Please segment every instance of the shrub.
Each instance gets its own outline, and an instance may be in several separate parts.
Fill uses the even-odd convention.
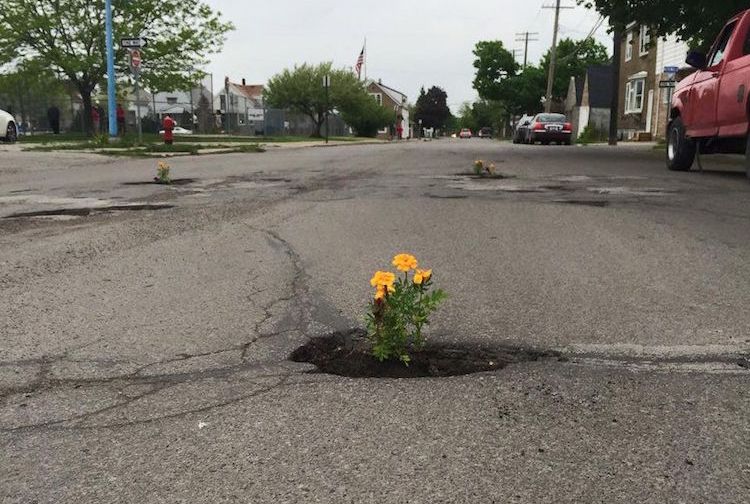
[[[167,163],[160,161],[157,167],[157,175],[156,179],[159,183],[166,184],[171,184],[170,171],[170,167]]]
[[[432,270],[418,269],[418,260],[410,254],[400,254],[395,256],[392,263],[403,275],[398,277],[393,272],[377,271],[369,282],[376,290],[367,321],[368,336],[372,345],[373,355],[380,361],[397,358],[407,366],[411,360],[409,351],[422,349],[426,341],[422,330],[429,322],[429,317],[447,296],[441,289],[432,290],[433,280]]]

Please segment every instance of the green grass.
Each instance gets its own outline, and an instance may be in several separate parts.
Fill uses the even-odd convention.
[[[218,150],[214,153],[258,153],[266,151],[256,143],[230,144],[232,143],[212,144],[178,143],[171,145],[160,143],[150,143],[137,147],[131,142],[124,140],[119,142],[114,142],[110,144],[98,143],[94,141],[67,143],[68,144],[31,146],[23,149],[29,151],[45,152],[62,151],[91,151],[105,155],[127,156],[134,157],[154,157],[160,154],[182,154],[199,155],[201,150],[205,149]]]

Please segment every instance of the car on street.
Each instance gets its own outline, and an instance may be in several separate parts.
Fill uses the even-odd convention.
[[[526,143],[531,144],[541,143],[546,146],[553,142],[561,145],[570,145],[572,140],[572,125],[563,114],[546,113],[542,113],[536,115],[532,120],[526,133]]]
[[[533,120],[533,116],[527,115],[523,115],[516,124],[513,135],[513,143],[516,144],[525,143],[528,135],[528,130],[532,120]]]
[[[459,134],[459,138],[464,139],[470,139],[474,136],[473,135],[471,130],[467,128],[462,128]]]
[[[177,126],[172,131],[173,135],[192,135],[194,131]],[[165,133],[165,131],[160,129],[159,134],[163,136]]]
[[[493,133],[492,128],[488,127],[485,127],[481,128],[478,134],[478,137],[484,139],[491,139],[493,135]]]
[[[9,113],[0,109],[0,138],[6,142],[11,143],[15,143],[18,138],[18,128],[14,117]]]
[[[678,82],[671,104],[670,117],[667,133],[667,149],[666,160],[668,169],[676,171],[689,171],[698,153],[703,154],[723,153],[730,154],[746,154],[745,171],[750,178],[750,138],[748,134],[750,123],[750,57],[750,10],[746,10],[728,21],[708,53],[690,51],[685,62],[696,71]]]

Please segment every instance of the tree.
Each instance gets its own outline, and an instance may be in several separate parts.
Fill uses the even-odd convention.
[[[512,96],[513,92],[512,86],[508,86],[508,79],[516,74],[519,68],[512,53],[505,49],[501,41],[481,41],[476,44],[473,53],[476,57],[474,64],[476,71],[473,84],[480,97],[487,100],[505,100]]]
[[[750,7],[748,0],[724,0],[711,2],[704,0],[578,0],[578,3],[597,10],[604,16],[609,18],[611,26],[622,32],[629,23],[634,22],[651,27],[656,36],[663,36],[674,33],[682,40],[689,41],[697,47],[708,48],[717,36],[728,19],[739,12]]]
[[[106,64],[104,2],[100,0],[67,0],[63,6],[59,0],[5,0],[0,11],[0,64],[36,59],[63,75],[77,88],[84,105],[84,121],[91,132],[91,96],[96,87],[105,82]],[[147,87],[159,89],[186,89],[194,79],[198,68],[207,63],[206,54],[221,51],[225,34],[233,28],[231,23],[222,22],[221,16],[200,0],[113,0],[114,39],[137,35],[145,37],[150,41],[143,51],[142,83]],[[115,59],[120,75],[127,75],[127,53],[117,45]]]
[[[533,114],[542,111],[542,100],[546,91],[547,74],[541,68],[533,66],[527,66],[522,72],[510,78],[507,83],[510,88],[513,89],[513,93],[504,101],[507,111],[512,115]]]
[[[364,137],[375,137],[378,131],[386,126],[393,124],[396,120],[396,115],[394,111],[382,106],[371,96],[365,92],[359,95],[357,99],[352,101],[341,109],[342,119],[352,128],[357,136]]]
[[[423,87],[415,105],[415,112],[414,117],[415,121],[422,121],[421,125],[425,128],[445,128],[448,120],[451,114],[450,109],[447,104],[447,94],[441,87],[433,86],[426,93]]]
[[[47,108],[52,105],[62,108],[70,108],[70,96],[64,82],[59,79],[48,67],[38,60],[28,60],[17,64],[14,70],[5,74],[0,74],[0,108],[21,117],[21,121],[30,121],[37,126],[41,123],[46,123],[47,113]]]
[[[311,119],[314,125],[313,137],[320,137],[326,114],[337,110],[348,113],[351,119],[357,108],[363,106],[362,96],[370,98],[361,83],[351,71],[332,68],[332,63],[327,62],[317,65],[302,64],[291,69],[286,69],[269,80],[264,96],[265,100],[271,107],[291,110],[307,116]],[[323,85],[325,76],[330,76],[331,82],[328,99],[326,101],[326,91]]]
[[[557,48],[557,62],[552,96],[554,100],[564,100],[567,94],[571,77],[580,77],[585,75],[587,68],[592,65],[605,65],[610,63],[610,58],[604,45],[592,39],[586,39],[577,41],[567,38],[560,41]],[[541,68],[545,76],[548,75],[552,51],[548,51],[542,59]]]

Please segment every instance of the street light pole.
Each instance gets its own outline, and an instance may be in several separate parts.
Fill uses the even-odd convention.
[[[118,134],[117,128],[116,105],[116,91],[114,61],[113,34],[112,11],[111,0],[106,0],[105,7],[106,54],[107,60],[107,72],[108,104],[108,113],[109,135],[112,138],[116,138]]]

